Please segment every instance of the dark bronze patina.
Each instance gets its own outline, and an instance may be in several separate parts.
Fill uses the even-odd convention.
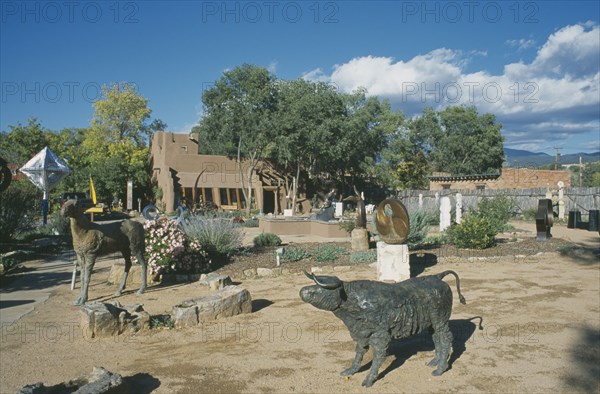
[[[551,228],[553,225],[554,216],[552,204],[552,199],[540,199],[538,202],[538,209],[535,217],[536,221],[536,229],[537,231],[536,240],[541,241],[545,241],[552,237],[551,232]]]
[[[433,339],[435,346],[435,356],[427,365],[436,368],[432,374],[437,377],[447,370],[453,337],[448,324],[452,308],[452,292],[450,286],[441,279],[451,273],[456,279],[456,286],[460,302],[465,305],[465,300],[460,291],[460,279],[454,271],[447,271],[434,275],[412,278],[402,282],[393,284],[364,280],[344,282],[334,276],[316,276],[305,271],[305,275],[316,284],[304,287],[300,291],[301,299],[319,309],[330,311],[345,324],[356,344],[356,355],[351,367],[340,374],[344,376],[350,376],[359,370],[364,355],[369,347],[373,347],[373,359],[370,371],[362,385],[368,387],[372,386],[378,375],[378,371],[385,359],[388,346],[393,338],[405,338],[428,329],[433,332]]]

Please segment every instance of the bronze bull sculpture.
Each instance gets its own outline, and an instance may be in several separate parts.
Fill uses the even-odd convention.
[[[454,271],[445,271],[439,274],[413,278],[394,284],[364,280],[344,282],[334,276],[316,276],[305,271],[306,276],[315,282],[315,285],[303,287],[299,293],[302,300],[320,309],[331,311],[345,324],[356,344],[356,355],[351,367],[341,372],[341,376],[350,376],[359,370],[364,355],[372,346],[374,355],[370,372],[361,385],[368,387],[372,386],[378,375],[379,370],[385,358],[388,346],[393,338],[405,338],[419,333],[427,329],[431,330],[435,348],[435,356],[427,365],[436,368],[432,374],[437,377],[447,370],[453,337],[448,324],[452,307],[452,292],[450,286],[441,280],[448,274],[454,275],[460,302],[465,305],[465,300],[460,291],[460,279]]]

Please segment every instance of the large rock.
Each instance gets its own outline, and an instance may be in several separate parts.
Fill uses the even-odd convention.
[[[132,333],[149,328],[150,315],[144,311],[142,305],[138,304],[123,307],[118,303],[113,304],[98,302],[92,302],[81,307],[81,326],[91,338],[100,337],[104,337],[118,335],[127,331]]]
[[[113,392],[118,387],[122,385],[123,381],[121,375],[109,371],[101,367],[94,367],[92,373],[67,382],[64,382],[57,385],[47,387],[41,382],[34,384],[25,386],[16,392],[18,394],[43,394],[62,393],[85,394],[101,394],[109,391]]]
[[[222,289],[214,293],[205,296],[187,300],[173,307],[171,317],[176,327],[184,327],[208,321],[212,321],[244,313],[250,313],[252,310],[252,302],[250,293],[245,289],[240,286],[227,286]]]
[[[119,261],[113,263],[109,274],[108,283],[114,285],[120,285],[123,276],[125,265],[124,261]],[[127,279],[126,283],[126,287],[132,288],[133,287],[139,287],[141,284],[141,276],[142,266],[139,264],[132,264]],[[147,272],[147,283],[153,283],[153,277],[150,273],[150,269],[148,267]]]
[[[207,286],[214,291],[222,289],[227,286],[233,285],[230,276],[218,274],[213,272],[208,274],[203,274],[200,278],[199,284]]]

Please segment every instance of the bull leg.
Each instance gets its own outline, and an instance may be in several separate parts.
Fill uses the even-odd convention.
[[[440,348],[439,337],[431,327],[429,331],[432,336],[432,337],[434,343],[435,355],[433,359],[427,363],[427,366],[432,367],[436,367],[439,363],[439,352]]]
[[[363,358],[369,347],[368,343],[357,342],[356,349],[356,355],[351,367],[341,372],[341,376],[349,376],[355,374],[359,369],[361,365]]]
[[[118,289],[115,293],[115,296],[120,296],[125,288],[128,275],[132,264],[131,261],[131,256],[129,252],[130,251],[124,251],[122,252],[125,262],[124,272],[123,274],[121,283]]]
[[[136,255],[138,262],[142,265],[142,269],[141,286],[137,293],[138,294],[142,294],[145,292],[147,284],[147,264],[144,258],[143,252],[139,252]]]
[[[453,340],[453,336],[451,332],[447,323],[446,322],[443,326],[436,328],[436,332],[434,334],[434,342],[436,343],[436,347],[437,369],[432,372],[432,375],[437,376],[441,375],[447,370],[448,366],[448,361]],[[435,339],[437,335],[437,340]]]
[[[362,385],[366,387],[371,387],[378,376],[379,370],[385,359],[387,354],[387,350],[391,337],[386,336],[384,337],[372,337],[370,343],[373,349],[373,359],[371,368],[369,373],[363,382]]]

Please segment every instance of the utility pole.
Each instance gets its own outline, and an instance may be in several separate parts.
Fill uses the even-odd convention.
[[[558,170],[559,162],[559,150],[562,149],[557,146],[555,146],[554,149],[556,150],[555,163],[555,170]]]
[[[579,187],[582,187],[582,183],[583,171],[582,157],[580,155],[579,160]]]

